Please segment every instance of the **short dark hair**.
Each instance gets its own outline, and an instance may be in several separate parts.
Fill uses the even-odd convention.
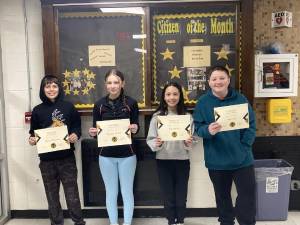
[[[43,79],[42,80],[42,84],[44,88],[47,84],[49,84],[54,83],[58,85],[60,85],[60,82],[56,76],[52,75],[45,75]]]
[[[168,110],[168,106],[165,100],[164,100],[166,89],[171,86],[172,86],[178,89],[180,95],[179,97],[179,101],[177,105],[177,114],[180,115],[185,115],[187,110],[184,104],[184,98],[182,88],[180,84],[176,82],[172,81],[167,83],[166,83],[162,91],[159,107],[157,108],[156,112],[161,112],[158,114],[162,115],[166,115],[166,114]]]
[[[120,71],[116,69],[110,69],[105,75],[105,82],[110,75],[115,75],[119,77],[123,82],[125,78],[124,79],[124,74]]]
[[[211,76],[211,74],[215,71],[222,71],[226,73],[228,77],[230,77],[228,69],[223,66],[219,65],[215,65],[217,66],[214,66],[210,68],[208,73],[207,76],[207,80],[209,80]]]
[[[40,90],[39,94],[40,98],[43,102],[49,102],[49,100],[45,93],[44,89],[46,85],[54,83],[58,86],[58,97],[57,95],[56,100],[59,99],[63,99],[64,95],[64,92],[62,87],[61,84],[60,80],[56,76],[52,75],[46,75],[42,78],[40,86]]]

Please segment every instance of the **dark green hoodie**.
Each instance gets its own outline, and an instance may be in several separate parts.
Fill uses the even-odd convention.
[[[193,113],[196,134],[203,138],[205,164],[208,169],[215,170],[232,170],[248,166],[253,164],[252,145],[255,139],[255,132],[256,128],[255,121],[255,115],[250,105],[248,104],[249,116],[249,128],[236,130],[219,132],[215,135],[211,135],[208,130],[209,124],[215,121],[214,114],[214,108],[219,107],[239,104],[248,103],[246,97],[232,89],[229,89],[227,96],[222,100],[213,95],[212,91],[210,90],[204,95],[200,97],[195,108],[194,115]]]

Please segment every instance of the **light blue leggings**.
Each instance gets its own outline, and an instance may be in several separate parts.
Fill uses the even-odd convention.
[[[120,158],[108,157],[99,156],[99,163],[100,169],[105,186],[106,194],[106,205],[109,217],[110,223],[113,224],[118,224],[118,208],[117,203],[118,191],[118,179],[120,179],[120,183],[121,191],[124,207],[124,224],[131,224],[132,220],[133,213],[134,207],[133,184],[136,167],[137,159],[136,161],[136,155],[124,158]]]

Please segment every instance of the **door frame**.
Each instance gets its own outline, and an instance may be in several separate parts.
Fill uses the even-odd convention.
[[[9,183],[8,174],[7,153],[6,136],[5,115],[4,91],[3,84],[2,58],[2,53],[1,42],[0,44],[0,205],[1,203],[0,210],[2,211],[0,217],[0,225],[2,225],[6,223],[10,218],[11,217],[9,199]],[[0,35],[0,41],[1,39],[1,33]]]

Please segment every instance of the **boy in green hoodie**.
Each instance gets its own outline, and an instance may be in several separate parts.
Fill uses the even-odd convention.
[[[214,188],[217,208],[219,216],[219,221],[221,225],[233,225],[235,216],[240,225],[253,225],[256,223],[255,218],[256,209],[255,196],[255,180],[253,162],[252,145],[254,141],[256,128],[255,121],[255,115],[250,105],[248,104],[249,120],[249,128],[221,132],[221,125],[215,121],[214,114],[214,107],[220,107],[248,103],[247,98],[229,87],[230,82],[230,78],[228,70],[221,66],[216,66],[211,69],[208,78],[208,82],[211,89],[204,95],[199,98],[193,114],[196,134],[203,138],[205,164],[208,169],[210,178],[213,184]],[[238,195],[236,200],[235,211],[232,203],[231,192],[232,182],[235,183]]]

